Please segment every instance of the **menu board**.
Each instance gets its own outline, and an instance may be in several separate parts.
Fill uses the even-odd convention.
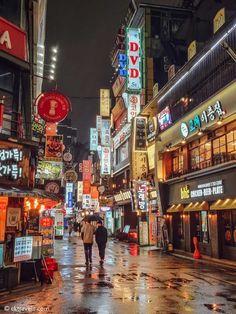
[[[139,244],[142,245],[147,245],[149,244],[148,237],[148,225],[147,221],[139,221]]]
[[[46,256],[53,256],[54,254],[54,228],[53,224],[41,223],[41,220],[44,218],[41,218],[40,223],[40,233],[41,233],[43,237],[42,248],[42,254]]]
[[[25,237],[19,237],[15,238],[14,257],[13,261],[16,262],[24,261],[27,260],[31,259],[32,255],[33,239],[33,237],[29,236]]]

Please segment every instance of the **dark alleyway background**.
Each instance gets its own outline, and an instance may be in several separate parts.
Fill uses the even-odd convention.
[[[80,313],[118,314],[149,313],[171,314],[194,313],[200,314],[211,313],[222,313],[231,314],[236,313],[236,270],[215,267],[170,256],[157,251],[151,251],[146,248],[139,248],[136,244],[118,243],[111,240],[108,244],[106,260],[103,268],[99,266],[98,252],[95,244],[93,252],[93,267],[85,269],[82,241],[77,237],[73,237],[69,240],[65,239],[56,241],[56,257],[59,261],[60,273],[53,285],[44,287],[41,292],[32,294],[1,305],[0,313],[16,313],[9,310],[15,305],[15,309],[42,307],[40,311],[35,311],[31,313],[75,314]],[[20,313],[30,313],[26,310]],[[5,305],[9,311],[4,310]]]

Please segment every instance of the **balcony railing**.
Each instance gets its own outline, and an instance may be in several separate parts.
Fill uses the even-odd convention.
[[[166,180],[177,178],[182,176],[186,174],[192,173],[197,171],[209,168],[213,166],[214,166],[226,163],[232,161],[236,161],[236,153],[231,154],[227,153],[221,153],[217,154],[214,154],[212,158],[212,160],[209,160],[201,163],[200,165],[194,166],[187,170],[183,170],[175,171],[172,172],[167,175]]]

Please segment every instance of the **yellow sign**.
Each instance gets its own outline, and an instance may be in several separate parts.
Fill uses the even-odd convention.
[[[100,115],[103,117],[109,117],[110,115],[110,90],[108,89],[100,89]]]
[[[195,40],[191,42],[188,47],[188,61],[196,54],[197,50],[197,45],[196,40]]]
[[[148,158],[148,162],[149,170],[154,169],[155,167],[155,144],[152,145],[147,148]]]
[[[213,32],[216,33],[225,22],[225,8],[223,8],[219,10],[215,16],[213,20]]]
[[[190,197],[190,193],[189,186],[187,185],[182,187],[181,188],[181,192],[180,190],[181,194],[181,199],[188,199]]]
[[[148,172],[147,157],[147,153],[143,152],[134,152],[133,150],[132,155],[132,179],[135,180],[142,179],[146,177]]]

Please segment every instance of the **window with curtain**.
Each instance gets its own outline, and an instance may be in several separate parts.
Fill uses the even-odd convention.
[[[225,245],[230,246],[236,246],[236,210],[227,210],[222,213],[223,222],[224,232],[224,241]]]

